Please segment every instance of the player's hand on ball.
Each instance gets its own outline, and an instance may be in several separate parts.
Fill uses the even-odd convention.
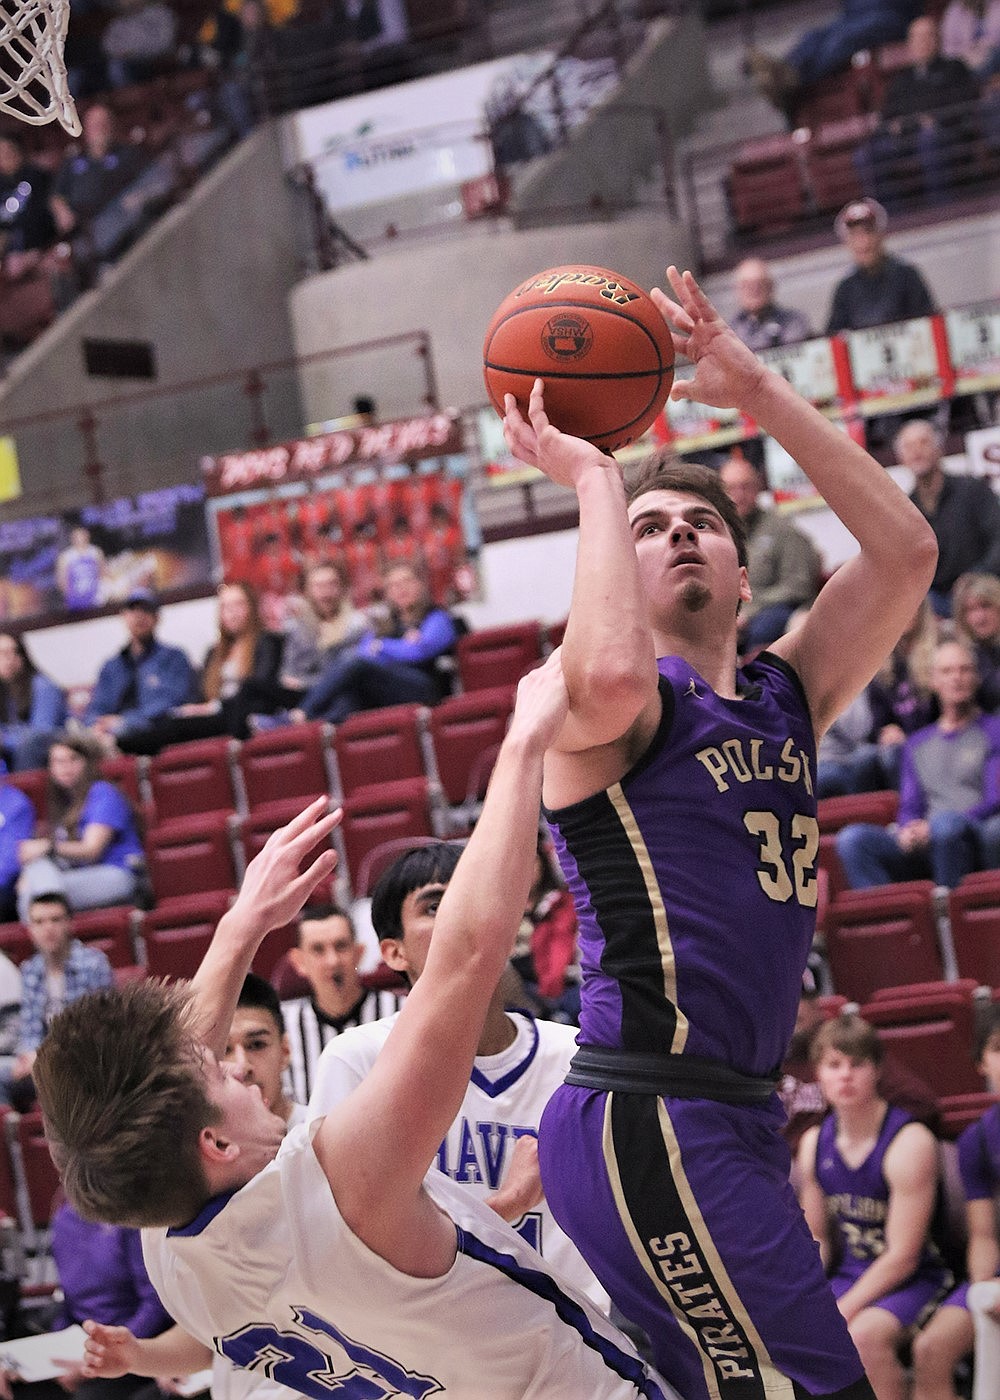
[[[692,378],[675,381],[670,394],[674,400],[688,399],[718,407],[748,409],[767,371],[764,365],[739,339],[715,308],[690,272],[680,273],[674,265],[667,268],[667,278],[676,300],[654,287],[651,295],[670,326],[676,353],[689,359],[696,368]]]
[[[595,468],[618,470],[616,461],[588,442],[561,432],[549,421],[544,404],[544,381],[536,378],[530,395],[527,421],[523,416],[513,395],[505,395],[504,437],[511,452],[519,460],[539,469],[551,480],[561,485],[575,487],[582,474]]]

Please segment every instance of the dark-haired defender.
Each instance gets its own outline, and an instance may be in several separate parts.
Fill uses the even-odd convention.
[[[689,273],[667,272],[676,300],[653,293],[674,331],[675,351],[695,363],[694,377],[674,385],[673,395],[742,410],[790,451],[861,546],[823,589],[803,626],[737,673],[737,612],[749,596],[742,531],[714,473],[681,464],[647,471],[628,498],[616,462],[548,423],[539,381],[525,422],[510,398],[504,432],[513,454],[576,491],[581,515],[578,560],[562,658],[570,699],[567,723],[546,758],[545,797],[561,863],[577,904],[583,976],[581,1043],[568,1083],[556,1092],[543,1119],[539,1153],[547,1200],[621,1310],[650,1334],[659,1366],[689,1399],[871,1393],[791,1191],[775,1078],[790,1036],[815,920],[817,831],[812,783],[816,736],[869,680],[915,611],[933,576],[936,544],[925,521],[875,462],[760,363],[717,314]]]
[[[332,826],[315,805],[270,840],[248,868],[237,902],[224,918],[196,978],[204,1036],[196,1039],[182,989],[149,981],[132,984],[55,1018],[35,1070],[51,1148],[70,1199],[97,1217],[172,1227],[145,1232],[145,1256],[157,1293],[184,1329],[231,1361],[318,1400],[447,1395],[453,1400],[640,1400],[662,1400],[664,1388],[610,1324],[547,1270],[543,1260],[490,1210],[429,1167],[463,1097],[490,996],[513,942],[532,876],[543,754],[566,716],[566,697],[558,655],[523,679],[480,818],[441,903],[428,962],[376,1064],[357,1091],[317,1124],[293,1129],[281,1145],[284,1123],[266,1109],[258,1091],[225,1074],[218,1062],[243,976],[266,931],[287,922],[332,864],[324,855],[301,877],[299,863]]]

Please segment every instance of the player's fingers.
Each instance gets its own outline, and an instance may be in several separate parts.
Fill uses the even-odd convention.
[[[528,412],[531,424],[537,436],[540,436],[544,429],[550,426],[544,405],[544,381],[540,378],[535,378],[529,399]]]
[[[682,380],[675,380],[670,392],[669,398],[675,401],[690,400],[692,396],[688,386],[688,381]]]
[[[671,333],[675,335],[678,331],[688,335],[694,331],[694,322],[688,313],[676,302],[669,298],[659,289],[654,288],[651,297],[671,329]]]
[[[504,410],[505,408],[504,421],[505,425],[509,422],[517,424],[523,424],[524,420],[515,396],[507,392],[504,396]]]
[[[717,310],[700,286],[691,271],[686,271],[683,275],[683,283],[699,313],[705,319],[721,319]]]
[[[342,819],[343,813],[339,807],[331,812],[327,812],[323,817],[301,831],[287,843],[287,850],[294,859],[306,852],[319,842],[329,836]]]
[[[284,841],[290,841],[314,824],[328,807],[329,798],[325,795],[316,799],[285,825],[271,834],[266,844],[278,844]]]
[[[337,863],[338,856],[336,850],[330,849],[322,852],[303,873],[288,885],[289,891],[308,893],[326,876],[332,873]]]

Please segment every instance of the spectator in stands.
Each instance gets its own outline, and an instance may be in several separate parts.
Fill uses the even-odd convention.
[[[1000,579],[990,574],[969,573],[961,576],[955,585],[952,595],[953,609],[957,635],[969,643],[974,649],[979,669],[980,685],[977,694],[977,702],[986,713],[993,713],[1000,709]]]
[[[110,108],[96,103],[83,114],[82,148],[68,153],[56,175],[50,204],[59,234],[72,240],[74,259],[84,280],[116,256],[146,226],[152,209],[165,200],[174,187],[175,175],[169,153],[151,162],[137,145],[116,140],[114,121]],[[76,288],[66,288],[63,299],[68,299]]]
[[[1000,1273],[1000,1238],[994,1200],[1000,1188],[1000,1104],[993,1104],[981,1119],[964,1130],[958,1140],[959,1169],[966,1206],[967,1242],[966,1263],[968,1280],[945,1298],[925,1328],[918,1333],[913,1344],[914,1383],[912,1400],[957,1400],[954,1371],[958,1363],[972,1351],[974,1327],[968,1300],[970,1285],[992,1279]],[[1000,1004],[991,1001],[978,1013],[973,1057],[992,1094],[1000,1098]],[[977,1367],[987,1361],[977,1355]],[[986,1372],[994,1381],[995,1370]]]
[[[938,721],[909,737],[903,750],[898,823],[894,829],[867,823],[847,824],[836,836],[836,845],[850,888],[867,888],[902,880],[932,877],[938,886],[954,887],[972,869],[1000,867],[1000,718],[983,716],[974,699],[979,679],[974,654],[965,642],[949,641],[939,645],[934,659],[933,686],[942,710]]]
[[[580,972],[578,942],[578,923],[573,900],[562,879],[549,838],[541,831],[538,840],[534,880],[511,960],[529,997],[538,1005],[540,1014],[564,1024],[578,1024],[580,1003]]]
[[[17,917],[16,900],[16,887],[20,872],[20,844],[30,838],[35,826],[36,816],[33,805],[27,795],[7,781],[7,766],[0,758],[0,922],[9,922]]]
[[[878,732],[870,696],[866,688],[833,722],[819,740],[817,751],[815,789],[818,798],[879,790],[886,785],[877,739]]]
[[[275,989],[266,979],[251,972],[246,975],[230,1028],[224,1060],[231,1074],[241,1082],[257,1085],[267,1107],[284,1119],[289,1128],[305,1121],[305,1106],[286,1095],[284,1078],[290,1063],[289,1039],[285,1029],[280,999]]]
[[[20,844],[21,874],[18,886],[18,906],[24,920],[34,898],[55,892],[62,896],[73,911],[129,903],[135,892],[143,851],[133,811],[126,797],[116,785],[98,777],[99,751],[90,735],[63,733],[57,735],[49,750],[46,811],[37,828],[38,834]]]
[[[144,1267],[140,1232],[136,1229],[87,1222],[64,1200],[57,1205],[51,1223],[50,1248],[56,1268],[61,1299],[51,1330],[56,1332],[91,1319],[111,1325],[127,1326],[136,1336],[153,1337],[171,1326],[171,1319],[162,1306]],[[149,1380],[130,1373],[114,1379],[84,1377],[81,1361],[56,1360],[57,1377],[50,1381],[24,1382],[0,1364],[0,1400],[57,1400],[68,1393],[80,1400],[132,1400],[142,1392],[148,1400],[157,1400],[161,1393]],[[53,1343],[57,1358],[60,1349]]]
[[[1000,503],[988,480],[944,472],[943,464],[943,439],[935,426],[926,420],[919,419],[906,422],[895,438],[897,460],[913,472],[915,484],[911,499],[933,527],[939,550],[938,563],[930,594],[931,602],[939,616],[951,616],[951,592],[959,577],[966,572],[986,573],[1000,576]]]
[[[177,17],[173,10],[161,0],[116,0],[116,13],[104,29],[101,40],[108,78],[112,88],[146,82],[175,66],[177,59]]]
[[[904,39],[909,22],[923,11],[923,0],[843,0],[840,14],[830,22],[807,31],[783,59],[752,49],[747,58],[747,68],[764,95],[784,111],[800,89],[847,68],[854,53],[874,46]]]
[[[920,272],[915,267],[886,252],[884,241],[888,220],[884,207],[874,199],[866,198],[847,204],[837,216],[835,227],[838,238],[847,245],[857,267],[835,286],[826,329],[828,336],[849,329],[860,329],[931,314],[935,311],[934,301]]]
[[[53,736],[66,721],[66,701],[63,691],[34,665],[22,637],[0,631],[0,747],[11,769],[15,771],[44,767]]]
[[[805,1131],[820,1124],[828,1111],[828,1105],[818,1081],[812,1051],[819,1029],[831,1019],[824,1006],[813,971],[808,967],[803,978],[803,987],[792,1039],[782,1066],[778,1092],[788,1117],[784,1134],[794,1158]],[[940,1125],[939,1107],[933,1090],[889,1052],[885,1054],[879,1069],[878,1088],[881,1095],[888,1103],[903,1110],[936,1133]]]
[[[722,465],[719,473],[723,487],[734,504],[746,531],[748,548],[748,574],[753,597],[741,612],[738,637],[741,654],[746,655],[758,651],[782,635],[795,608],[811,603],[819,585],[820,559],[811,541],[788,520],[761,504],[763,482],[760,476],[737,447]]]
[[[300,696],[316,683],[325,670],[357,643],[368,628],[368,619],[352,605],[346,571],[340,562],[329,560],[312,565],[305,574],[302,600],[286,636],[283,656],[281,680],[284,687]]]
[[[100,735],[120,741],[127,738],[132,729],[140,729],[148,722],[193,699],[196,692],[196,677],[188,657],[181,649],[159,642],[155,635],[159,606],[155,596],[149,589],[139,588],[131,591],[125,600],[121,616],[128,635],[126,646],[102,664],[85,716],[85,723]]]
[[[979,82],[961,58],[941,56],[938,22],[931,16],[922,16],[911,23],[908,33],[909,64],[893,75],[882,101],[879,126],[856,151],[854,161],[865,193],[878,196],[888,205],[904,201],[920,188],[928,202],[944,199],[961,166],[966,164],[976,121],[971,110],[979,95]],[[912,172],[919,167],[920,183],[915,184]]]
[[[447,610],[434,605],[421,575],[410,565],[396,564],[383,575],[382,586],[389,609],[380,625],[363,633],[352,653],[331,663],[307,693],[295,718],[323,718],[338,723],[356,711],[401,703],[435,704],[450,691],[450,674],[442,663],[450,655],[459,634],[455,620]]]
[[[298,920],[298,945],[288,953],[294,970],[309,984],[309,994],[281,1003],[292,1058],[290,1069],[293,1097],[300,1103],[307,1103],[311,1094],[318,1060],[324,1046],[343,1030],[388,1016],[399,1008],[400,998],[391,991],[365,989],[357,968],[363,951],[349,916],[334,905],[306,907]]]
[[[1000,72],[1000,0],[951,0],[941,17],[940,48],[944,56],[962,59],[972,71],[982,79],[987,79]]]
[[[128,752],[156,754],[166,745],[227,734],[238,739],[247,738],[249,716],[253,713],[269,713],[287,703],[279,678],[283,637],[262,627],[255,590],[247,583],[225,583],[217,591],[219,637],[206,656],[200,679],[201,698],[175,707],[132,727],[117,739],[119,747]]]
[[[52,245],[56,237],[56,230],[49,204],[51,178],[47,171],[27,160],[21,137],[5,131],[0,137],[0,264],[6,277],[15,280],[38,266],[41,252]]]
[[[767,264],[761,258],[746,258],[738,264],[734,273],[734,282],[739,308],[731,323],[736,335],[754,352],[807,339],[813,334],[808,321],[800,312],[776,303],[774,299],[774,281]]]
[[[833,1290],[878,1400],[898,1400],[906,1394],[906,1377],[897,1350],[923,1313],[951,1286],[951,1276],[931,1238],[930,1230],[939,1180],[938,1147],[932,1132],[884,1099],[877,1082],[884,1052],[874,1028],[857,1016],[842,1016],[819,1028],[810,1051],[820,1086],[833,1112],[819,1126],[807,1129],[799,1148],[800,1196],[806,1220],[821,1249]]]
[[[903,746],[908,736],[934,721],[940,711],[932,686],[933,660],[940,639],[938,622],[929,601],[923,600],[912,621],[866,691],[874,714],[879,755],[884,775],[883,786],[898,787]]]
[[[21,1011],[16,1058],[7,1077],[0,1074],[0,1098],[21,1109],[27,1108],[35,1100],[31,1072],[37,1050],[43,1039],[49,1022],[64,1006],[88,992],[113,985],[113,972],[106,955],[98,949],[89,947],[73,937],[70,906],[63,894],[52,892],[36,895],[31,901],[25,921],[36,952],[21,965],[22,991]]]
[[[20,1012],[22,997],[22,980],[19,968],[5,953],[0,953],[0,1080],[5,1074],[9,1079],[17,1051],[20,1022]]]

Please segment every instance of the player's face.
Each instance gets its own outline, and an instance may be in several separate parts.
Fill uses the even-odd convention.
[[[696,495],[668,490],[655,490],[638,497],[629,508],[629,519],[635,544],[642,584],[656,620],[662,617],[668,627],[675,609],[697,614],[715,600],[735,619],[737,604],[742,599],[749,602],[750,592],[745,570],[739,564],[736,545],[720,513],[708,501]]]
[[[257,1085],[268,1108],[277,1113],[282,1100],[282,1075],[289,1059],[287,1037],[278,1028],[271,1013],[265,1009],[253,1007],[238,1007],[234,1015],[229,1034],[223,1063],[232,1076],[246,1084]]]
[[[360,988],[357,972],[357,965],[362,949],[355,940],[349,923],[341,915],[330,918],[305,922],[301,927],[298,947],[293,951],[295,967],[317,992],[326,987],[333,987],[340,991],[346,988]]]
[[[838,1050],[831,1048],[826,1050],[816,1067],[817,1079],[826,1100],[832,1108],[862,1107],[872,1103],[877,1096],[878,1068],[869,1060],[856,1059]]]
[[[987,1042],[978,1066],[980,1071],[986,1079],[990,1092],[996,1095],[1000,1095],[1000,1030],[992,1034]]]
[[[218,1109],[221,1116],[214,1128],[215,1136],[238,1145],[246,1167],[251,1168],[250,1176],[275,1156],[286,1130],[285,1121],[268,1108],[258,1085],[245,1082],[233,1073],[230,1066],[219,1063],[209,1051],[205,1051],[202,1066],[206,1081],[207,1098]]]
[[[414,983],[424,970],[437,913],[446,886],[438,881],[412,891],[404,898],[400,917],[403,933],[402,939],[387,939],[382,942],[383,957],[389,966],[408,975]]]

